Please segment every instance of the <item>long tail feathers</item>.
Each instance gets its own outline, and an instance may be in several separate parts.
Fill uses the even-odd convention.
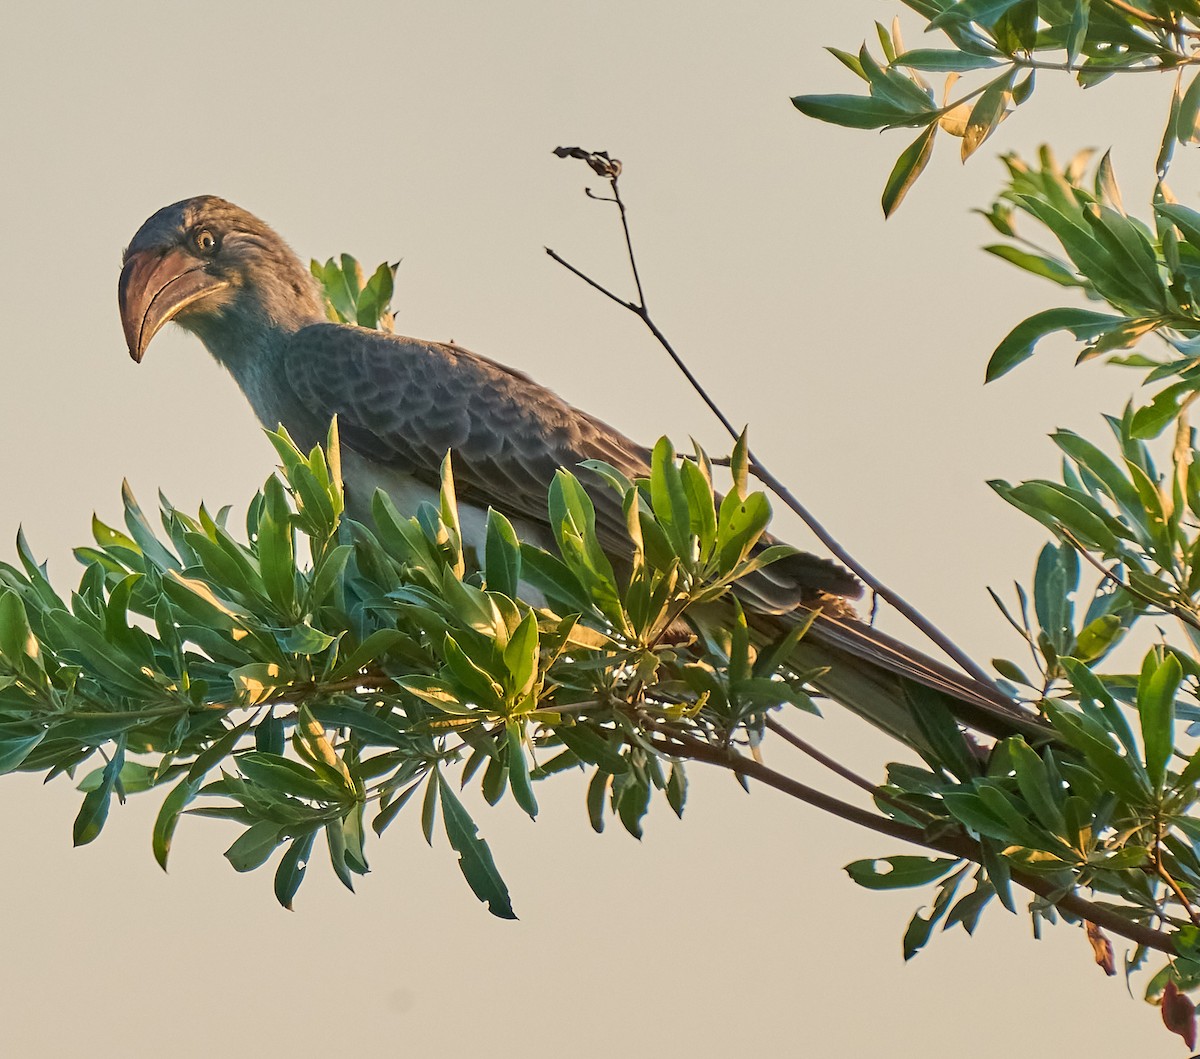
[[[920,746],[925,742],[921,727],[912,715],[912,697],[904,692],[904,682],[911,681],[940,693],[953,716],[965,727],[999,739],[1020,734],[1032,743],[1043,743],[1053,738],[1053,729],[1033,711],[1021,706],[991,688],[857,620],[820,613],[793,653],[793,662],[800,668],[827,667],[827,671],[812,682],[823,693],[909,745]]]

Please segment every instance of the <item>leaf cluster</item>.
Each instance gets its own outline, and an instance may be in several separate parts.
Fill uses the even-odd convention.
[[[256,870],[276,855],[275,893],[289,908],[320,838],[336,874],[349,887],[366,870],[369,831],[379,835],[414,801],[428,842],[440,822],[468,883],[496,916],[513,916],[509,895],[458,791],[474,778],[488,804],[509,796],[532,817],[538,812],[534,783],[566,770],[590,773],[586,801],[591,825],[600,831],[610,813],[637,837],[656,790],[680,814],[688,790],[684,766],[643,722],[664,719],[725,747],[760,734],[764,712],[787,702],[809,706],[803,674],[788,666],[793,634],[774,644],[753,638],[739,609],[728,635],[697,636],[686,622],[692,609],[722,604],[733,583],[791,550],[760,545],[770,510],[762,494],[747,491],[744,442],[738,447],[735,489],[723,499],[714,494],[708,458],[679,461],[668,441],[658,443],[649,479],[630,483],[612,468],[596,464],[597,488],[614,492],[626,512],[631,535],[628,568],[617,572],[597,540],[593,502],[574,473],[560,472],[547,498],[558,553],[521,543],[506,518],[491,511],[482,561],[463,545],[449,457],[444,466],[440,502],[403,517],[382,491],[375,496],[371,526],[344,519],[335,424],[328,446],[302,454],[283,431],[270,435],[282,464],[248,506],[243,534],[231,529],[228,510],[189,517],[162,499],[160,526],[153,525],[126,489],[124,530],[94,521],[94,543],[75,551],[85,569],[77,589],[63,599],[21,538],[19,566],[0,565],[0,769],[75,775],[83,792],[74,841],[90,842],[100,835],[113,799],[160,788],[167,791],[152,835],[154,855],[165,868],[180,818],[193,814],[232,821],[244,829],[225,854],[237,871]]]
[[[865,94],[804,94],[793,98],[794,105],[805,115],[845,127],[865,129],[920,128],[920,135],[900,154],[887,180],[881,201],[885,215],[893,213],[928,163],[938,131],[960,140],[960,158],[969,159],[1013,111],[1033,97],[1039,71],[1068,73],[1085,89],[1119,73],[1173,71],[1180,75],[1197,61],[1190,46],[1200,34],[1200,6],[1194,2],[1120,5],[1098,0],[906,0],[903,4],[925,19],[925,33],[940,33],[948,46],[906,49],[896,20],[889,29],[876,22],[878,55],[865,42],[857,53],[832,48],[828,50],[866,85]],[[1194,138],[1200,97],[1200,81],[1194,75],[1186,87],[1178,80],[1164,150],[1165,159],[1174,141],[1187,142]],[[925,75],[945,77],[940,94]]]

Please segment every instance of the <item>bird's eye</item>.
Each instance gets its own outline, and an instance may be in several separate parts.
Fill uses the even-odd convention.
[[[217,240],[214,234],[208,229],[200,229],[193,234],[193,242],[198,252],[205,255],[211,255],[216,252],[217,246]]]

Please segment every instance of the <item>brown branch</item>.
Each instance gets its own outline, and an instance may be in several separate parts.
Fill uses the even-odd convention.
[[[743,757],[732,750],[714,747],[643,714],[639,717],[647,727],[669,739],[669,743],[652,742],[656,749],[668,755],[709,763],[763,783],[805,803],[876,832],[961,859],[982,863],[982,852],[979,845],[965,836],[929,836],[922,830],[859,808],[816,790],[751,759]],[[1175,951],[1171,935],[1131,920],[1114,910],[1088,900],[1075,893],[1064,894],[1049,880],[1014,870],[1010,878],[1020,886],[1046,899],[1061,910],[1147,948],[1173,955]]]

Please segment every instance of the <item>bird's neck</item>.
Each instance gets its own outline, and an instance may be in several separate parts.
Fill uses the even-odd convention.
[[[279,349],[292,334],[309,325],[327,321],[323,296],[311,276],[301,275],[292,282],[283,281],[283,277],[272,277],[273,282],[243,289],[216,312],[198,312],[194,315],[180,316],[179,322],[198,336],[216,359],[236,376],[245,365]]]
[[[279,364],[291,336],[304,327],[327,321],[323,297],[310,277],[305,283],[290,284],[285,295],[262,300],[249,297],[234,299],[219,312],[178,321],[199,337],[215,359],[228,370],[250,401],[261,421],[273,428],[280,420],[274,401],[278,390]]]

